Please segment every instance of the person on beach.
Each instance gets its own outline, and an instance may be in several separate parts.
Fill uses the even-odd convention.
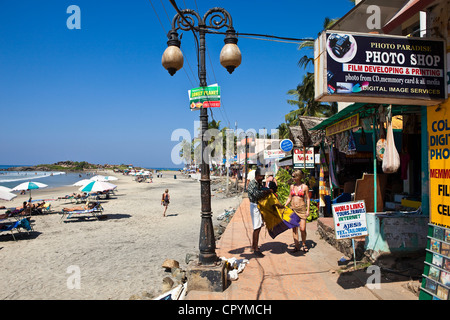
[[[251,180],[248,186],[248,195],[250,202],[250,211],[252,222],[253,227],[252,244],[252,251],[257,255],[262,255],[262,254],[258,247],[259,237],[260,232],[263,225],[263,219],[257,205],[258,201],[273,191],[270,189],[263,189],[262,181],[265,175],[261,174],[261,169],[257,168],[255,172],[255,178]]]
[[[169,191],[167,188],[163,194],[162,193],[162,198],[161,203],[164,207],[163,217],[167,216],[165,214],[168,206],[170,202],[170,198]]]
[[[292,175],[294,182],[290,187],[289,195],[286,201],[285,206],[291,203],[290,207],[300,218],[300,227],[299,225],[302,241],[302,245],[300,248],[299,244],[298,227],[293,228],[293,235],[295,247],[294,252],[301,251],[306,252],[310,251],[309,250],[306,245],[306,220],[310,213],[310,206],[309,189],[307,185],[301,182],[305,174],[300,170],[295,170]]]

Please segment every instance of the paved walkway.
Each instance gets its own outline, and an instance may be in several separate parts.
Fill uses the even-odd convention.
[[[249,198],[244,198],[240,206],[235,213],[218,243],[216,251],[219,257],[250,259],[243,272],[239,274],[239,279],[231,282],[224,292],[218,293],[214,292],[194,291],[188,292],[186,299],[191,300],[314,300],[342,300],[346,299],[373,300],[385,299],[390,300],[417,300],[418,298],[410,291],[406,287],[408,281],[398,282],[391,282],[382,275],[380,289],[370,289],[365,285],[367,278],[372,275],[362,271],[340,273],[338,263],[343,254],[320,238],[317,232],[317,222],[307,223],[307,244],[311,250],[307,253],[298,252],[293,254],[289,252],[293,247],[292,231],[288,230],[275,238],[271,238],[264,227],[261,231],[259,244],[264,257],[256,257],[250,250],[251,239],[253,230],[249,210]]]

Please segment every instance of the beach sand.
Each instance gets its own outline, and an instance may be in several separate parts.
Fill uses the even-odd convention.
[[[123,300],[156,296],[162,292],[162,278],[172,275],[160,266],[167,258],[177,260],[182,269],[186,269],[185,257],[187,253],[198,254],[198,249],[201,215],[200,184],[197,180],[184,177],[180,172],[164,172],[163,178],[153,177],[153,183],[138,183],[130,176],[115,174],[120,180],[114,182],[118,187],[115,195],[109,200],[100,200],[108,219],[102,220],[93,220],[73,219],[69,222],[62,222],[60,213],[32,216],[34,232],[15,234],[17,241],[13,240],[9,232],[0,234],[0,299],[106,299]],[[240,196],[225,198],[222,193],[212,193],[213,224],[218,224],[217,216],[230,207],[237,208],[242,200]],[[50,199],[78,192],[78,187],[63,187],[31,191],[33,199]],[[0,206],[11,207],[19,206],[28,199],[28,195],[20,195],[11,201],[0,200]],[[172,200],[164,217],[162,216],[161,195],[167,187]],[[76,206],[65,200],[52,201],[52,212],[60,212],[63,207]],[[79,275],[79,290],[73,280]]]

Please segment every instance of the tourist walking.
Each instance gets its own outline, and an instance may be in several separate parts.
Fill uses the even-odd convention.
[[[273,191],[269,189],[263,189],[262,180],[264,179],[264,175],[261,174],[261,169],[257,168],[255,172],[255,177],[250,182],[247,189],[250,202],[250,211],[252,222],[253,227],[252,244],[252,251],[257,255],[261,256],[263,255],[259,249],[258,246],[260,230],[263,225],[263,219],[257,205],[258,200],[263,198]]]
[[[170,198],[169,191],[167,188],[164,193],[162,195],[161,203],[164,207],[163,217],[167,216],[165,214],[168,206],[170,202]]]
[[[293,234],[295,247],[294,252],[301,251],[306,252],[310,251],[306,245],[306,220],[310,213],[310,206],[309,189],[307,185],[302,182],[304,175],[301,170],[295,170],[292,175],[294,182],[290,187],[289,196],[286,201],[285,206],[291,204],[290,207],[300,218],[300,230],[302,242],[302,246],[300,247],[298,232],[298,228],[296,227],[293,228]]]

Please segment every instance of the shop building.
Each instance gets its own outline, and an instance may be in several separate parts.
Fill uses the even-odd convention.
[[[360,2],[349,12],[316,40],[315,53],[316,99],[322,101],[335,101],[345,103],[338,113],[315,126],[311,131],[323,131],[332,142],[326,147],[329,173],[326,179],[336,195],[349,194],[351,201],[364,200],[366,206],[368,236],[361,239],[360,244],[373,260],[387,254],[406,254],[416,252],[426,252],[420,299],[449,299],[450,286],[450,182],[450,108],[448,97],[450,48],[449,43],[449,0],[378,1],[366,0]]]

